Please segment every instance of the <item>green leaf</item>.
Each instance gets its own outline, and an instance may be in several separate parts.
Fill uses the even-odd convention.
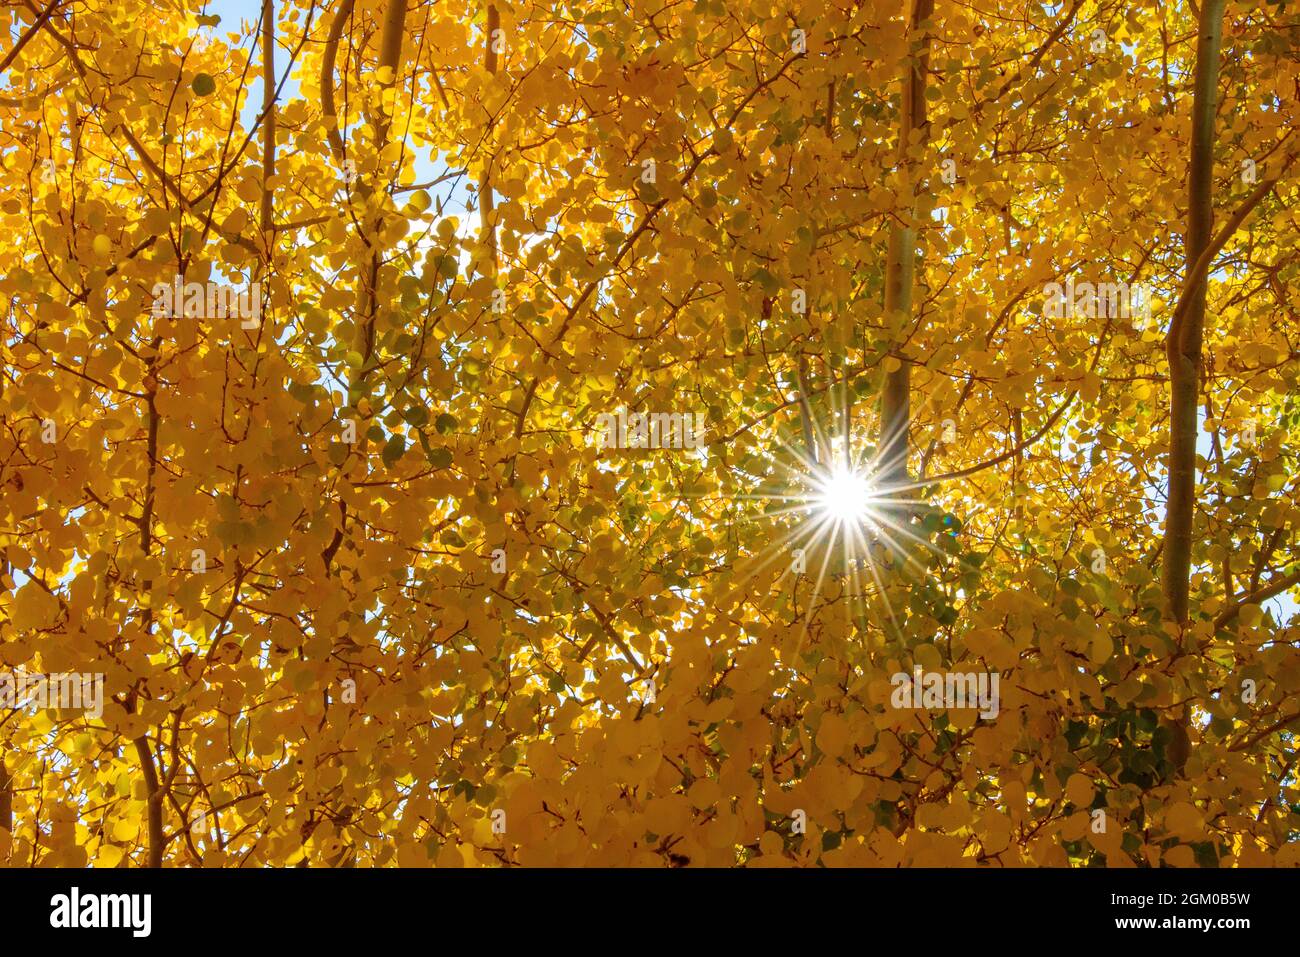
[[[191,85],[195,94],[199,96],[208,96],[215,92],[216,86],[214,78],[206,73],[199,73],[194,78]]]
[[[1215,717],[1210,721],[1210,728],[1213,733],[1221,738],[1225,738],[1232,733],[1234,726],[1233,721],[1227,718]]]
[[[400,435],[393,435],[386,444],[383,449],[381,455],[382,459],[386,466],[390,467],[400,460],[406,449],[406,442],[404,437]]]

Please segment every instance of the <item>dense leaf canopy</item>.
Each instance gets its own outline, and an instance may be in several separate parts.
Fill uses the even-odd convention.
[[[138,0],[25,0],[0,9],[0,672],[103,675],[103,708],[0,708],[0,860],[15,865],[1171,865],[1300,864],[1300,802],[1293,735],[1300,720],[1300,655],[1288,592],[1300,579],[1297,100],[1300,96],[1300,13],[1293,4],[1179,0],[684,2],[269,0],[232,11]],[[1186,564],[1166,550],[1172,433],[1168,330],[1183,311],[1204,327],[1193,405],[1197,483]],[[996,715],[970,707],[898,707],[895,677],[915,670],[998,677]],[[1198,53],[1216,2],[1222,16],[1204,130],[1194,134]],[[1147,290],[1145,304],[1052,301],[1051,283]],[[1197,148],[1211,169],[1209,240],[1189,236]],[[674,413],[674,438],[702,422],[698,442],[637,442],[639,413]],[[835,518],[818,481],[860,476],[866,502]],[[1162,572],[1188,588],[1185,613],[1162,590]]]

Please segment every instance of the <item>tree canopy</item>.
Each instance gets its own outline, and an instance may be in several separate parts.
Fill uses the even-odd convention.
[[[1207,0],[672,2],[265,0],[239,8],[127,0],[21,0],[0,8],[0,674],[101,676],[102,708],[0,703],[0,860],[14,866],[941,865],[1215,866],[1300,864],[1300,638],[1291,597],[1300,585],[1298,108],[1300,15],[1294,4]],[[995,704],[921,701],[927,675],[979,677]]]

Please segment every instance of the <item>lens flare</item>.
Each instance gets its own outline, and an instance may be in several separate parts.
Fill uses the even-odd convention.
[[[872,484],[864,474],[847,466],[839,465],[818,482],[813,499],[814,506],[827,518],[842,524],[870,524],[872,506],[874,502]]]

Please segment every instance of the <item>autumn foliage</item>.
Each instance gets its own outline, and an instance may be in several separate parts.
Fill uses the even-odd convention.
[[[0,708],[0,860],[11,866],[943,865],[1300,865],[1300,640],[1289,595],[1300,582],[1299,181],[1300,12],[1295,4],[1180,0],[684,2],[269,0],[230,10],[135,0],[4,0],[0,23],[0,672],[102,674],[103,710]],[[864,464],[880,494],[856,546],[822,533],[801,489],[838,455]],[[999,675],[999,710],[896,708],[891,677],[914,670]],[[699,417],[701,448],[616,448],[594,440],[598,415],[663,411]],[[1044,308],[1044,288],[1065,281],[1148,286],[1150,315]]]

